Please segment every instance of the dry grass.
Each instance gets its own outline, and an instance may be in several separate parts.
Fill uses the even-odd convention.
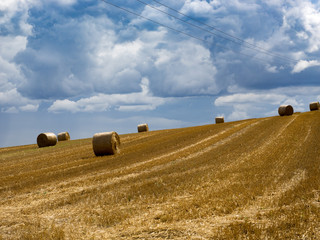
[[[145,134],[129,134],[121,136],[122,148],[120,154],[95,158],[92,148],[92,139],[73,140],[59,143],[54,147],[40,148],[33,145],[0,149],[0,239],[320,239],[320,150],[319,146],[320,132],[320,112],[315,111],[284,117],[273,117],[179,129],[146,132]]]

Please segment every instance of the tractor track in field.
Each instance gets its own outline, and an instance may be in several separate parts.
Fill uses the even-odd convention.
[[[21,147],[21,159],[15,159],[19,154],[19,147],[8,149],[0,149],[3,154],[1,170],[5,172],[0,178],[3,182],[0,188],[0,239],[13,239],[13,231],[23,237],[25,233],[35,233],[40,229],[54,235],[62,229],[66,239],[212,239],[240,230],[236,233],[244,236],[241,228],[252,227],[248,231],[258,238],[262,236],[257,228],[273,228],[285,235],[288,229],[281,229],[289,219],[284,218],[283,212],[289,213],[303,204],[307,204],[309,209],[303,221],[299,233],[307,236],[320,230],[315,223],[319,220],[316,209],[320,210],[318,180],[318,170],[311,165],[319,160],[320,150],[315,147],[320,135],[320,128],[316,123],[320,118],[320,114],[314,112],[284,117],[272,117],[260,119],[252,119],[238,122],[126,135],[121,136],[122,148],[120,153],[114,156],[96,157],[92,152],[90,139],[40,150],[25,146]],[[298,196],[305,196],[306,200],[302,200]],[[271,214],[278,214],[271,219]]]
[[[95,173],[69,180],[57,185],[57,182],[52,183],[52,187],[48,186],[43,186],[42,188],[46,193],[45,199],[39,195],[42,198],[36,201],[33,193],[27,193],[17,197],[21,199],[21,205],[25,207],[27,199],[31,198],[33,201],[27,204],[28,208],[38,207],[38,205],[47,205],[51,201],[55,202],[60,199],[60,200],[64,201],[66,197],[72,194],[80,194],[86,191],[91,191],[99,187],[100,188],[106,187],[120,182],[135,178],[144,174],[157,171],[163,168],[169,167],[170,165],[193,158],[211,150],[231,140],[232,138],[240,135],[251,127],[252,125],[247,126],[239,132],[238,131],[221,142],[218,143],[201,150],[201,153],[196,152],[177,159],[167,161],[163,164],[157,165],[142,171],[131,173],[130,171],[137,168],[172,156],[178,153],[184,152],[220,136],[235,128],[241,127],[242,125],[246,125],[249,123],[242,123],[231,127],[216,134],[208,137],[196,143],[186,147],[183,147],[174,151],[151,159],[118,169],[116,169],[111,172],[107,172],[103,171],[99,173]],[[105,183],[99,183],[85,187],[83,185],[80,187],[69,187],[67,192],[63,187],[67,186],[78,185],[77,183],[95,179],[106,175],[116,175],[116,177],[111,178]],[[58,198],[49,198],[49,195],[55,196],[58,195]],[[254,125],[260,123],[255,121]],[[63,189],[63,193],[58,189]],[[61,171],[67,171],[65,168]],[[22,208],[16,208],[20,211]],[[79,165],[78,167],[82,167],[83,165]],[[73,166],[72,168],[76,168],[77,166]],[[85,165],[89,165],[89,163],[85,164]],[[2,208],[3,212],[4,208]]]
[[[17,208],[18,211],[24,210],[31,210],[34,208],[43,208],[43,206],[48,206],[52,202],[65,202],[68,196],[75,194],[82,194],[86,192],[94,191],[99,188],[102,189],[121,182],[134,179],[144,174],[147,174],[161,170],[191,159],[199,157],[203,154],[207,153],[230,141],[235,138],[239,137],[250,129],[257,125],[269,119],[264,119],[260,120],[254,120],[247,122],[236,124],[218,133],[200,140],[195,143],[188,146],[177,149],[176,150],[153,158],[114,170],[110,172],[104,172],[90,174],[83,177],[78,177],[59,184],[55,182],[48,186],[43,186],[41,190],[47,194],[44,195],[40,194],[35,198],[33,193],[29,193],[19,196],[21,202]],[[221,170],[222,171],[234,166],[234,164],[239,164],[252,155],[266,147],[264,146],[270,144],[271,140],[264,144],[244,158],[223,167]],[[86,186],[78,183],[80,182],[85,182],[90,183],[90,180],[96,180],[100,177],[104,177],[107,175],[116,176],[109,179],[103,183],[100,182]],[[144,170],[135,170],[135,172],[130,172],[134,169],[156,162],[159,161],[159,164],[149,167]],[[295,119],[295,117],[286,124],[276,136],[277,138]],[[211,144],[209,142],[213,140],[225,134],[228,135],[218,142]],[[65,168],[60,171],[68,171],[69,169],[91,165],[87,163],[65,169]],[[192,149],[204,145],[208,146],[204,148],[201,148],[197,151],[191,151]],[[174,158],[169,158],[183,152],[185,156]],[[228,134],[232,130],[236,130],[234,133]],[[161,161],[162,159],[167,159],[163,164]],[[189,170],[190,171],[199,171],[199,169]],[[67,191],[64,187],[70,186]],[[28,205],[27,209],[21,206]],[[74,185],[82,185],[78,187],[74,187]],[[11,199],[13,201],[19,199]],[[29,203],[28,199],[32,199]],[[1,211],[5,211],[4,207]],[[13,211],[11,207],[9,211]],[[133,140],[139,139],[138,137]],[[56,169],[50,169],[54,171]]]

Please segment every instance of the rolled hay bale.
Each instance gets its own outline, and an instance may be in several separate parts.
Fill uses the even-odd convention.
[[[292,115],[294,111],[292,106],[290,105],[281,105],[278,110],[279,115],[282,116],[287,116]]]
[[[57,141],[57,138],[55,134],[53,133],[42,133],[38,135],[37,139],[37,143],[39,147],[39,148],[44,147],[52,146],[56,145]]]
[[[58,134],[58,141],[65,141],[70,140],[70,136],[68,132],[62,132]]]
[[[319,102],[313,102],[309,104],[310,110],[310,111],[319,110],[320,109],[320,105]]]
[[[120,138],[118,134],[116,132],[112,131],[113,132],[108,132],[98,133],[94,134],[92,142],[93,148],[93,150],[96,156],[111,155],[116,154],[120,149],[119,150],[120,142]]]
[[[215,120],[216,124],[220,123],[224,123],[224,117],[216,117]]]
[[[141,124],[137,126],[138,132],[145,132],[149,131],[149,128],[147,123],[143,123],[145,124]]]

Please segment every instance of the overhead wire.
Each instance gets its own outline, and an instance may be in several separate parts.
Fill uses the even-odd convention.
[[[138,13],[132,11],[113,3],[106,0],[100,0],[103,2],[114,7],[126,12],[144,19],[158,25],[176,32],[187,36],[203,42],[211,45],[213,43],[211,42],[206,40],[190,34],[180,30],[174,28],[164,24],[156,21],[152,19],[145,17]],[[243,53],[244,52],[238,52],[238,54],[264,62],[268,63],[266,60],[258,57]],[[233,51],[235,51],[218,43],[214,43],[221,48],[222,48]]]
[[[270,56],[277,57],[283,59],[287,61],[295,62],[295,63],[299,61],[290,58],[273,52],[265,49],[261,47],[246,41],[246,40],[240,38],[227,33],[219,29],[218,28],[207,24],[194,18],[187,15],[175,9],[156,0],[151,0],[154,2],[158,3],[158,4],[167,8],[199,24],[203,25],[224,35],[228,37],[225,37],[218,34],[203,28],[184,20],[166,12],[147,3],[141,0],[135,0],[145,5],[176,19],[199,29],[203,31],[207,32],[216,36],[232,42],[241,45],[245,47],[265,54]]]

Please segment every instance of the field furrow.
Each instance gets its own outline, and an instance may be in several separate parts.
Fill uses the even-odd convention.
[[[75,140],[59,143],[53,147],[39,149],[34,145],[0,149],[0,239],[230,239],[234,238],[271,239],[287,238],[296,239],[315,239],[319,236],[320,204],[319,192],[320,154],[319,142],[320,136],[320,111],[299,113],[286,117],[275,117],[185,128],[121,135],[121,152],[115,156],[94,157],[90,139]]]

